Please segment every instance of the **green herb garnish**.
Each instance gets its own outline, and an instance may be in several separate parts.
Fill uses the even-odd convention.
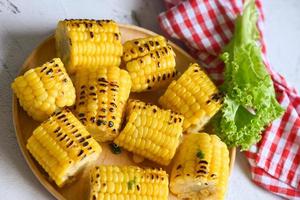
[[[201,150],[198,150],[196,154],[196,156],[200,159],[204,159],[205,155],[204,154]]]
[[[111,149],[112,153],[116,154],[120,154],[122,151],[120,147],[116,144],[115,143],[111,143],[109,144]]]
[[[128,188],[130,191],[133,187],[134,186],[137,184],[137,177],[134,177],[134,179],[129,181],[128,181],[127,185],[128,183]]]

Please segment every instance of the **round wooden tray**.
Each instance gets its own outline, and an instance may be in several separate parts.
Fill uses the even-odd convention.
[[[13,120],[18,142],[22,152],[26,160],[32,171],[42,184],[52,195],[58,199],[70,199],[74,200],[79,199],[88,199],[89,191],[88,173],[89,167],[86,168],[77,176],[75,181],[67,185],[62,188],[58,188],[54,183],[50,181],[46,173],[31,156],[26,149],[26,144],[27,140],[31,135],[33,131],[39,124],[39,123],[30,118],[20,106],[15,95],[14,94],[12,103],[13,115]],[[55,43],[54,37],[52,36],[41,43],[31,54],[27,59],[20,70],[20,74],[29,69],[40,65],[56,56]],[[136,165],[132,160],[132,155],[128,152],[124,150],[118,155],[112,154],[107,144],[101,144],[103,150],[97,162],[98,164]],[[135,38],[144,37],[151,35],[157,35],[153,32],[136,26],[128,25],[120,25],[120,29],[122,36],[122,42]],[[170,41],[170,43],[176,54],[177,69],[182,72],[185,70],[189,63],[197,61],[182,49]],[[131,97],[138,98],[145,101],[155,103],[160,95],[163,94],[161,90],[156,92],[149,92],[131,95]],[[231,160],[230,165],[230,170],[232,171],[236,153],[235,149],[230,149],[230,156]],[[139,165],[146,166],[159,166],[149,161],[145,161]],[[170,199],[178,199],[170,193]],[[165,170],[170,171],[168,166]]]

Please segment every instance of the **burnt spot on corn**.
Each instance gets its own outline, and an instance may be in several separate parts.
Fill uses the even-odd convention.
[[[85,137],[87,138],[85,139],[90,139],[91,137],[91,135],[89,135]]]
[[[46,75],[48,75],[52,73],[53,73],[53,69],[52,68],[46,71]]]
[[[55,136],[60,137],[62,134],[62,132],[60,132]]]
[[[215,174],[211,174],[210,177],[212,178],[216,178],[218,176]]]
[[[207,171],[203,170],[198,170],[197,173],[200,174],[207,174]]]
[[[68,143],[66,147],[68,148],[72,146],[74,142],[73,139],[72,141]]]
[[[150,48],[148,44],[146,43],[145,42],[144,46],[149,52],[150,50]]]
[[[160,81],[161,77],[159,74],[157,80]]]
[[[55,132],[53,133],[56,133],[60,131],[61,129],[61,127],[59,127],[53,131]]]
[[[45,71],[47,68],[48,67],[44,67],[41,71],[41,73]]]
[[[114,124],[111,120],[110,122],[109,120],[108,125],[110,128],[114,126]]]
[[[85,152],[81,149],[77,155],[79,157]]]
[[[100,125],[104,124],[104,121],[99,119],[98,118],[97,123],[96,121],[97,126],[102,126]]]
[[[202,164],[208,165],[208,162],[205,160],[201,160],[197,163]]]
[[[60,137],[60,140],[58,141],[60,141],[64,140],[67,136],[65,133],[61,139]]]
[[[58,115],[57,119],[60,120],[66,117],[66,115],[64,114],[59,116]]]
[[[210,98],[211,100],[216,102],[221,101],[222,101],[222,100],[224,96],[225,95],[221,92],[217,92],[219,93],[214,93]]]
[[[80,143],[84,142],[85,139],[82,137],[77,141]]]
[[[177,73],[176,72],[175,70],[172,74],[173,79]]]
[[[140,43],[138,41],[134,41],[134,44],[137,45]]]
[[[182,165],[178,165],[176,169],[178,170],[182,168]]]
[[[151,90],[152,88],[153,87],[149,86],[148,85],[147,90]]]
[[[119,40],[119,34],[115,33],[114,32],[115,39],[118,40]]]
[[[141,53],[144,52],[144,48],[143,47],[139,47],[138,49]]]

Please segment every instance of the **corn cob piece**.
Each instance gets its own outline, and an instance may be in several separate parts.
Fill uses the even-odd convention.
[[[177,73],[175,66],[175,54],[171,46],[167,44],[167,42],[164,37],[160,36],[152,36],[145,38],[137,39],[125,42],[124,45],[124,52],[123,59],[126,64],[126,68],[130,75],[132,79],[133,84],[132,89],[133,92],[139,92],[153,90],[166,86],[174,79]]]
[[[129,96],[131,85],[131,80],[128,72],[117,67],[102,67],[102,68],[86,70],[84,69],[79,70],[76,76],[75,86],[77,94],[76,107],[76,115],[98,142],[103,142],[113,140],[119,133],[120,126],[122,121],[126,103]]]
[[[166,172],[161,169],[142,169],[138,167],[132,166],[98,166],[91,170],[90,181],[90,200],[107,200],[111,199],[126,200],[140,199],[155,200],[167,200],[169,191],[168,184],[168,176]]]
[[[115,22],[111,20],[100,20],[72,19],[70,20],[59,21],[55,34],[56,42],[56,47],[58,55],[63,61],[69,73],[74,73],[79,68],[83,68],[103,66],[119,66],[121,61],[123,50],[119,28]]]
[[[192,132],[196,132],[202,129],[203,127],[220,108],[221,108],[223,100],[222,99],[222,95],[217,88],[204,71],[200,68],[198,64],[195,63],[190,65],[186,71],[182,75],[178,80],[172,82],[168,87],[164,94],[160,97],[159,102],[164,108],[170,109],[179,113],[183,114],[185,121],[184,119],[183,129]]]
[[[229,173],[229,153],[225,144],[215,135],[211,135],[204,133],[192,133],[185,137],[174,159],[174,162],[171,174],[170,190],[181,199],[205,200],[210,199],[215,200],[223,200],[227,189],[227,185]]]
[[[113,141],[118,145],[132,152],[137,155],[141,156],[158,163],[162,165],[168,165],[175,153],[178,145],[179,145],[182,134],[182,129],[183,117],[180,115],[169,110],[165,110],[161,109],[154,105],[148,104],[141,101],[135,100],[130,100],[127,107],[127,122],[124,129],[123,129],[118,137]]]
[[[54,58],[54,59],[44,64],[40,67],[34,68],[26,71],[24,75],[17,77],[12,84],[12,88],[18,99],[20,104],[28,114],[30,116],[34,119],[38,121],[42,121],[46,119],[54,112],[59,108],[66,106],[72,106],[75,102],[75,89],[63,65],[63,64],[59,58]]]
[[[69,110],[65,109],[56,113],[34,130],[33,135],[27,140],[27,148],[32,155],[59,187],[62,187],[70,177],[74,176],[84,165],[97,159],[101,151],[101,148],[97,141],[93,139],[89,133],[74,115]]]

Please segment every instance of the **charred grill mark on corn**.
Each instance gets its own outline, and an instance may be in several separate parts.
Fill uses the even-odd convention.
[[[168,176],[166,172],[161,169],[142,169],[138,167],[132,166],[99,166],[92,168],[90,175],[90,200],[111,199],[144,199],[153,200],[151,199],[167,200],[169,191],[168,186]]]
[[[211,135],[204,133],[191,133],[185,137],[183,142],[180,147],[178,152],[175,156],[171,174],[170,190],[181,199],[216,199],[220,200],[224,199],[229,173],[229,153],[226,145],[215,135]],[[203,156],[199,157],[197,154],[201,151]]]
[[[97,69],[91,70],[80,69],[76,75],[76,79],[75,83],[77,95],[76,108],[76,114],[80,120],[86,127],[90,133],[94,136],[96,140],[101,142],[113,140],[119,133],[120,126],[122,121],[126,103],[129,96],[131,85],[131,80],[128,72],[117,67],[102,67]]]
[[[120,66],[121,58],[123,51],[123,46],[122,48],[120,33],[118,25],[113,20],[98,20],[76,19],[72,19],[70,20],[65,20],[58,23],[55,35],[58,55],[63,61],[69,73],[73,73],[80,68],[96,67],[101,66]]]
[[[125,127],[120,134],[114,141],[118,145],[132,152],[137,155],[141,156],[158,163],[162,165],[168,165],[170,161],[173,157],[178,146],[182,135],[182,129],[183,117],[180,115],[169,110],[165,110],[161,109],[156,106],[136,100],[130,100],[127,106],[127,121]]]
[[[65,109],[60,112],[53,114],[49,119],[45,121],[38,127],[34,131],[32,135],[27,142],[27,148],[31,154],[55,182],[59,187],[63,186],[69,177],[73,176],[86,164],[97,159],[101,151],[101,148],[95,139],[94,140],[86,129],[70,111]]]
[[[33,68],[27,71],[22,75],[16,78],[12,84],[12,88],[18,99],[20,104],[28,114],[30,116],[34,119],[38,121],[42,121],[46,119],[54,112],[59,108],[66,106],[72,106],[75,102],[75,89],[63,65],[63,64],[59,58],[54,58],[54,59],[44,64],[40,67]]]
[[[133,84],[132,89],[133,92],[137,92],[153,90],[167,85],[174,79],[177,74],[175,67],[175,54],[172,48],[167,43],[164,37],[160,36],[152,36],[150,37],[137,39],[125,42],[124,45],[124,52],[123,59],[126,63],[126,67],[132,79]]]
[[[189,67],[182,75],[178,80],[172,82],[168,87],[163,96],[160,97],[159,102],[164,108],[171,109],[182,114],[185,118],[183,127],[184,129],[192,132],[196,132],[202,129],[203,127],[216,112],[221,108],[223,101],[223,95],[219,92],[217,88],[204,71],[200,68],[198,64],[194,63],[189,66]]]

